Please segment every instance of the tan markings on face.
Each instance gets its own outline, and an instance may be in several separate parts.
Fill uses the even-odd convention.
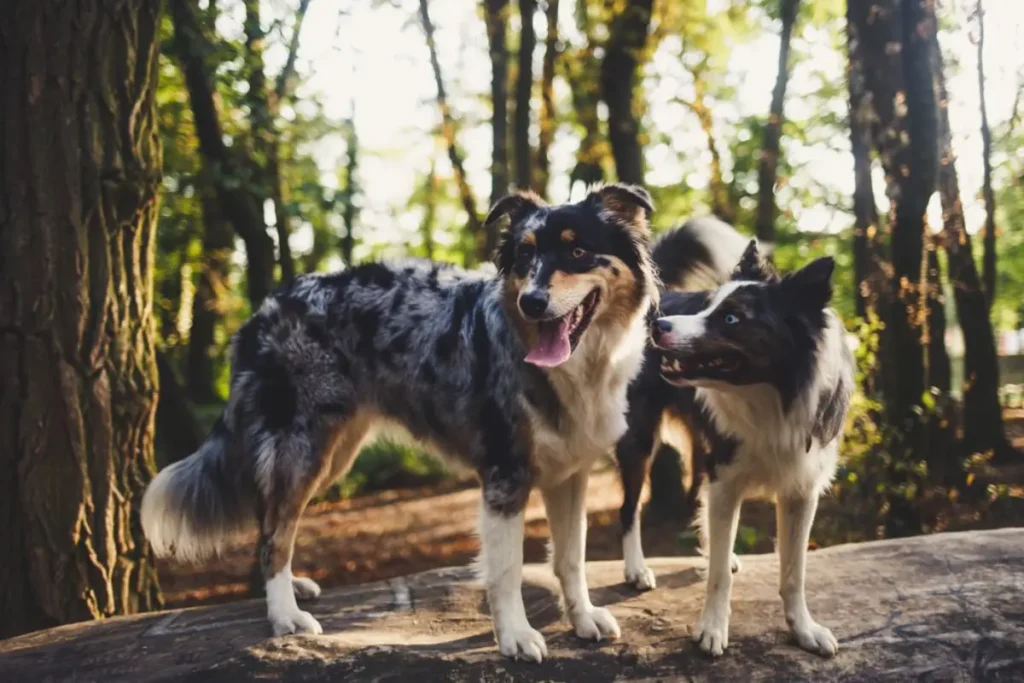
[[[595,272],[600,273],[606,282],[606,286],[602,296],[606,314],[602,317],[602,321],[612,324],[627,324],[633,317],[641,294],[638,290],[636,278],[632,270],[619,258],[609,255],[602,256],[609,261],[609,265],[599,268]]]
[[[564,229],[561,234],[561,240],[564,242],[569,243],[573,242],[576,238],[576,234],[574,230],[570,229]]]
[[[605,276],[595,270],[587,273],[573,274],[557,271],[552,274],[547,291],[550,298],[549,309],[554,316],[561,316],[570,312],[579,305],[590,292],[597,288],[602,289],[602,297],[607,285]]]
[[[524,235],[521,241],[524,244],[535,246],[536,244],[536,234],[533,232],[529,232]]]

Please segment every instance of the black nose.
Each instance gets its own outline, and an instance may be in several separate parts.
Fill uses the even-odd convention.
[[[519,298],[519,305],[524,314],[530,318],[539,318],[544,315],[548,307],[549,301],[549,297],[547,293],[541,290],[533,290],[522,294]]]
[[[672,325],[671,321],[666,318],[660,318],[656,321],[655,326],[658,331],[662,333],[668,333],[672,331]]]

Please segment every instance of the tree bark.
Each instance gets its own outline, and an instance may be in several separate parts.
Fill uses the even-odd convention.
[[[194,0],[169,0],[168,7],[174,29],[171,50],[180,64],[184,74],[205,170],[213,180],[225,216],[244,243],[247,257],[247,295],[254,311],[274,286],[274,244],[267,233],[260,196],[252,191],[251,161],[234,157],[237,152],[226,147],[215,101],[211,68],[208,61],[215,50],[199,24]]]
[[[0,492],[0,638],[53,625],[149,610],[162,604],[152,556],[139,524],[138,504],[153,467],[153,426],[158,388],[153,303],[153,250],[162,159],[155,108],[161,1],[47,3],[19,0],[0,5],[0,290]]]
[[[979,279],[972,252],[970,235],[966,230],[959,190],[948,110],[948,100],[943,63],[937,37],[933,35],[933,62],[935,85],[938,96],[938,147],[939,155],[938,186],[944,220],[942,242],[947,254],[949,274],[965,346],[963,402],[964,447],[968,454],[992,452],[998,462],[1007,459],[1011,451],[1005,435],[1001,408],[998,397],[999,370],[994,331],[990,319],[984,290]]]
[[[491,179],[490,206],[495,205],[509,190],[508,145],[507,135],[508,121],[508,114],[507,110],[509,73],[508,64],[507,29],[509,6],[508,0],[485,0],[484,5],[491,66],[492,140]],[[487,232],[485,248],[488,254],[493,253],[499,239],[499,223],[486,227]]]
[[[550,166],[549,151],[554,139],[556,124],[556,116],[553,87],[556,62],[558,55],[558,20],[559,4],[558,0],[547,0],[545,13],[547,23],[541,85],[541,106],[539,125],[539,136],[533,190],[543,197],[548,197],[550,178]]]
[[[847,15],[847,41],[849,64],[848,80],[851,147],[854,163],[855,184],[853,202],[855,220],[853,240],[855,310],[858,317],[867,320],[869,312],[880,315],[885,293],[888,289],[885,273],[881,223],[874,197],[872,171],[870,122],[872,114],[870,100],[866,97],[864,77],[862,48],[848,4]],[[872,390],[874,382],[869,380],[867,390]]]
[[[986,218],[983,235],[983,276],[984,290],[987,306],[990,310],[995,297],[997,264],[996,245],[995,201],[992,183],[992,169],[991,158],[992,138],[987,115],[985,72],[984,67],[984,51],[985,33],[983,0],[977,0],[976,11],[978,26],[977,55],[977,64],[980,104],[981,134],[983,145],[983,195],[986,208]]]
[[[521,189],[531,189],[532,161],[530,138],[531,104],[533,85],[533,55],[536,44],[536,35],[533,22],[536,9],[536,0],[519,0],[518,4],[521,22],[515,100],[513,133],[516,186]]]
[[[777,75],[771,101],[769,119],[764,126],[758,176],[758,204],[755,230],[758,240],[765,243],[773,243],[775,238],[775,222],[777,210],[775,198],[775,192],[785,96],[789,78],[789,60],[791,37],[798,10],[798,0],[781,0],[780,6],[781,28]]]
[[[220,348],[215,339],[216,329],[223,317],[230,285],[228,281],[231,269],[231,257],[234,247],[234,235],[228,222],[224,220],[219,203],[211,187],[202,198],[203,232],[202,244],[203,256],[192,306],[192,322],[189,335],[186,368],[188,393],[192,401],[203,404],[211,403],[220,399],[215,390],[215,354]]]
[[[612,17],[609,28],[609,36],[601,69],[601,92],[608,109],[608,133],[619,181],[642,185],[644,180],[642,151],[639,122],[634,110],[634,91],[638,68],[646,43],[651,19],[653,0],[628,0],[621,11]]]
[[[428,0],[419,0],[419,14],[428,49],[436,87],[436,97],[442,119],[442,134],[446,144],[449,160],[453,169],[462,205],[467,215],[467,226],[469,235],[473,243],[473,250],[467,254],[467,265],[490,258],[490,254],[487,250],[487,242],[476,206],[476,201],[468,182],[464,167],[462,152],[458,147],[456,137],[456,125],[449,106],[442,72],[436,47],[434,26],[430,16]]]

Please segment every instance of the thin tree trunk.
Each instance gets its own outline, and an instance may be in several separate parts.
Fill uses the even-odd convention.
[[[999,370],[994,332],[973,256],[970,234],[966,231],[953,150],[943,63],[937,37],[933,35],[933,63],[935,84],[938,96],[938,147],[940,158],[938,174],[938,187],[944,219],[942,242],[947,254],[950,279],[965,346],[963,400],[964,445],[967,453],[993,452],[997,461],[1006,459],[1011,452],[1005,434],[1001,408],[998,398]]]
[[[516,186],[522,189],[531,189],[532,158],[530,140],[531,104],[533,85],[533,55],[536,44],[536,35],[533,22],[536,9],[536,0],[518,0],[521,23],[517,72],[513,133]]]
[[[423,244],[425,258],[433,261],[435,248],[434,233],[436,222],[437,195],[439,191],[434,161],[432,159],[430,170],[425,181],[424,213],[420,228]]]
[[[154,238],[161,173],[161,153],[155,105],[161,4],[158,0],[129,0],[119,3],[10,1],[0,4],[0,241],[0,473],[0,638],[59,624],[150,610],[162,604],[152,554],[143,536],[137,511],[143,488],[153,469],[153,427],[158,389],[153,303]]]
[[[569,195],[577,181],[589,186],[604,179],[604,167],[609,155],[608,144],[601,133],[599,111],[601,95],[599,86],[601,66],[596,54],[597,39],[594,33],[594,23],[587,12],[587,3],[577,3],[575,10],[577,27],[586,42],[563,61],[572,94],[572,101],[577,121],[583,129],[583,135],[576,153],[576,162],[570,174]]]
[[[226,146],[215,100],[209,60],[215,49],[202,31],[194,0],[169,0],[168,7],[174,28],[171,50],[181,65],[184,74],[205,171],[212,178],[225,216],[244,243],[247,257],[247,294],[254,311],[274,286],[274,244],[267,233],[260,197],[251,190],[251,161],[235,159],[235,152]]]
[[[758,176],[758,205],[755,223],[755,230],[758,240],[765,243],[773,243],[775,238],[775,223],[777,210],[775,192],[785,96],[789,78],[789,59],[792,31],[798,11],[799,0],[780,0],[780,15],[782,23],[777,75],[771,101],[769,119],[764,126]]]
[[[883,257],[880,219],[875,201],[872,174],[870,121],[872,115],[870,100],[866,98],[860,41],[857,36],[856,26],[850,16],[848,6],[847,41],[849,64],[848,82],[849,90],[849,112],[852,154],[854,159],[855,184],[853,202],[855,220],[853,242],[855,308],[858,318],[867,319],[869,312],[880,314],[880,301],[888,287],[883,270]]]
[[[905,480],[906,472],[897,467],[914,453],[927,453],[926,433],[917,414],[921,409],[925,386],[927,299],[925,255],[925,213],[936,183],[937,165],[935,140],[937,132],[935,95],[932,88],[929,33],[935,30],[933,15],[930,22],[919,3],[896,0],[849,0],[849,8],[861,49],[865,90],[873,107],[872,136],[889,183],[892,266],[891,278],[892,296],[886,308],[883,346],[888,359],[881,377],[885,399],[885,421],[892,436],[889,444],[894,463],[890,476],[895,484]],[[921,532],[920,515],[909,501],[893,496],[886,524],[886,536],[899,536]]]
[[[353,254],[355,243],[355,225],[358,213],[355,198],[358,191],[357,173],[359,161],[359,143],[355,123],[355,106],[354,101],[347,125],[346,147],[347,161],[345,171],[345,183],[342,198],[342,215],[345,231],[341,244],[341,250],[344,263],[348,266],[353,266]]]
[[[728,187],[724,180],[720,154],[715,134],[712,113],[706,102],[706,84],[704,80],[704,73],[706,66],[706,60],[699,66],[690,71],[694,81],[694,101],[685,103],[697,117],[711,156],[711,176],[710,180],[711,208],[713,214],[724,221],[732,224],[735,220],[735,215],[730,198]]]
[[[634,92],[640,57],[645,48],[651,19],[653,0],[627,0],[621,12],[612,17],[609,28],[609,38],[601,68],[601,86],[602,96],[608,108],[608,133],[619,181],[642,185],[644,178],[640,125],[634,110]]]
[[[281,268],[281,280],[286,283],[294,279],[295,269],[289,241],[291,231],[286,202],[286,193],[280,171],[280,139],[276,124],[277,102],[276,96],[272,99],[268,89],[263,53],[265,36],[261,23],[260,12],[260,0],[245,0],[245,19],[244,24],[246,69],[248,73],[248,88],[245,99],[249,109],[250,133],[253,149],[251,174],[255,185],[254,192],[262,201],[269,199],[274,206],[275,226],[278,238],[278,262]],[[297,49],[297,30],[290,46]],[[290,54],[286,63],[294,64],[295,56]]]
[[[215,362],[214,353],[220,348],[215,339],[217,326],[223,318],[225,299],[230,287],[228,280],[231,268],[231,257],[234,247],[234,235],[228,222],[224,220],[219,203],[211,189],[201,198],[204,230],[202,242],[203,258],[193,301],[192,320],[188,343],[187,364],[187,389],[191,400],[201,404],[212,403],[219,399],[215,390]]]
[[[484,5],[492,72],[491,83],[492,123],[492,146],[490,206],[496,204],[509,190],[508,148],[507,134],[508,122],[508,62],[507,29],[509,6],[508,0],[485,0]],[[495,224],[487,227],[485,248],[488,254],[493,253],[498,241],[499,224]]]
[[[978,24],[977,64],[980,104],[981,126],[981,134],[983,145],[983,193],[986,209],[986,218],[983,236],[983,276],[984,290],[987,306],[990,311],[996,292],[996,267],[997,263],[996,246],[995,201],[992,183],[992,169],[991,158],[992,138],[987,115],[984,57],[985,31],[983,0],[977,0],[976,13]]]
[[[480,218],[477,212],[476,201],[468,182],[464,166],[462,154],[458,147],[456,137],[456,125],[449,106],[442,72],[436,48],[435,31],[429,12],[428,0],[419,0],[419,13],[427,44],[437,92],[436,96],[442,119],[442,134],[446,144],[449,160],[452,166],[462,205],[467,215],[467,226],[469,235],[472,239],[474,248],[473,253],[467,254],[467,265],[471,265],[475,262],[488,259],[490,255],[486,248],[487,243]]]
[[[547,24],[541,86],[541,100],[542,104],[539,123],[539,137],[534,178],[534,190],[543,197],[548,197],[550,179],[550,166],[549,151],[554,139],[556,124],[556,116],[553,87],[556,62],[558,55],[558,19],[559,5],[558,0],[547,0],[545,13]]]

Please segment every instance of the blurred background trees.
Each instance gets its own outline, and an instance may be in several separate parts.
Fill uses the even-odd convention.
[[[696,214],[714,214],[775,245],[772,258],[785,271],[825,253],[837,259],[835,306],[855,333],[861,382],[837,495],[854,518],[832,535],[837,540],[938,529],[936,501],[987,500],[1000,476],[985,469],[1020,463],[1004,432],[1002,404],[1020,400],[1009,386],[1024,384],[1020,329],[1024,326],[1024,102],[1024,10],[1005,2],[889,0],[479,0],[167,0],[161,17],[145,2],[128,3],[124,11],[154,23],[160,45],[148,94],[163,152],[141,176],[160,186],[154,238],[149,195],[116,206],[146,239],[131,246],[145,268],[131,274],[141,302],[135,323],[153,331],[143,370],[160,376],[154,435],[158,465],[185,457],[195,448],[227,397],[229,337],[272,289],[300,274],[380,258],[419,256],[476,266],[488,259],[499,236],[480,222],[490,203],[512,188],[530,188],[554,201],[576,199],[595,181],[644,182],[658,203],[653,226],[660,232]],[[12,282],[14,259],[30,258],[38,226],[17,209],[19,182],[40,183],[17,154],[56,133],[7,117],[1,125],[9,161],[0,165],[0,274]],[[416,451],[377,446],[332,496],[443,476]],[[10,285],[0,297],[0,356],[13,378],[29,363],[21,350],[31,330],[24,313],[53,295]],[[0,27],[2,93],[23,105],[35,67],[16,60],[23,0],[6,4]],[[686,499],[677,456],[669,450],[658,457],[653,509],[679,528],[686,520],[676,512]],[[17,424],[28,399],[8,384],[0,401],[0,419]],[[132,105],[108,80],[93,79],[94,96],[124,108]],[[32,483],[19,479],[2,499],[11,520]],[[144,415],[157,390],[148,380],[133,387]],[[113,446],[89,452],[103,462],[136,462]],[[88,138],[107,146],[120,133],[107,125]],[[98,227],[83,221],[78,243],[85,250]],[[1,458],[26,451],[20,440],[0,449]],[[68,291],[97,291],[94,284],[68,282]],[[108,296],[130,296],[119,284]]]

